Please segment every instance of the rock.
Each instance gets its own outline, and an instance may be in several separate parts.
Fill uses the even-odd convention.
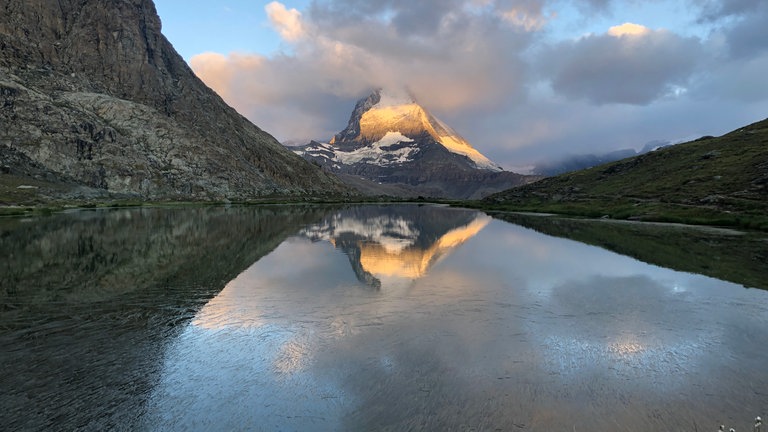
[[[62,0],[53,5],[47,0],[5,0],[0,17],[0,124],[0,145],[22,153],[49,171],[70,177],[83,185],[116,193],[136,195],[144,199],[191,199],[196,200],[245,199],[268,195],[319,195],[345,193],[346,189],[336,178],[323,172],[285,149],[274,138],[245,119],[198,79],[161,33],[161,24],[151,0],[127,0],[112,2],[93,0]]]
[[[328,143],[313,141],[306,145],[291,147],[297,154],[339,175],[348,184],[369,195],[392,194],[415,197],[424,196],[459,199],[475,199],[541,178],[504,171],[477,150],[448,126],[433,116],[408,94],[389,93],[379,89],[357,102],[346,128],[340,132]]]

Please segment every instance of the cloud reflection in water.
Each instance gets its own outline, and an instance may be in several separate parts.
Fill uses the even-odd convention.
[[[584,244],[546,236],[469,211],[431,207],[395,206],[353,208],[308,227],[237,277],[206,306],[169,351],[152,406],[161,426],[205,422],[213,404],[223,425],[257,424],[291,430],[447,428],[465,425],[479,429],[532,427],[547,430],[564,430],[573,427],[612,430],[617,421],[632,425],[686,427],[694,415],[701,424],[717,424],[719,416],[749,414],[759,406],[759,398],[742,390],[768,386],[762,367],[768,356],[756,347],[767,345],[768,295],[724,282],[652,266]],[[238,416],[244,409],[259,423],[249,423]],[[369,264],[364,258],[373,247],[379,255]],[[390,256],[407,258],[397,265],[385,262]],[[376,278],[380,289],[367,289]]]

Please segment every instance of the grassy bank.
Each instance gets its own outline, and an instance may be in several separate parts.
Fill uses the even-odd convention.
[[[535,183],[493,195],[480,202],[468,205],[486,210],[545,212],[574,216],[711,225],[768,231],[768,120],[764,120],[719,137],[707,137],[597,167],[545,179]]]

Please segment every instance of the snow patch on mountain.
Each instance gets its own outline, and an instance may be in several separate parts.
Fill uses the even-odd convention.
[[[373,144],[373,146],[384,147],[390,146],[397,143],[402,142],[412,142],[415,141],[405,136],[398,132],[389,131],[382,139]]]
[[[410,161],[414,155],[420,151],[419,147],[408,145],[415,141],[397,132],[389,131],[381,139],[369,145],[349,151],[339,149],[328,143],[320,143],[302,150],[292,150],[300,156],[308,155],[327,159],[337,164],[353,165],[360,162],[382,166],[389,166]]]
[[[397,132],[387,132],[384,137],[370,145],[348,152],[337,150],[336,157],[339,162],[349,165],[362,162],[377,164],[381,166],[387,166],[395,164],[401,164],[412,159],[412,156],[420,151],[418,147],[403,146],[398,148],[394,148],[396,144],[403,143],[413,143],[413,140]]]

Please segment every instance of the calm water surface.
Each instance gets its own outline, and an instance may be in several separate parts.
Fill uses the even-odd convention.
[[[654,266],[578,242],[548,236],[471,211],[430,206],[401,205],[339,208],[289,207],[121,210],[71,213],[48,218],[0,220],[0,368],[0,423],[10,430],[466,430],[583,431],[716,430],[721,423],[748,431],[755,416],[768,414],[768,292]]]

